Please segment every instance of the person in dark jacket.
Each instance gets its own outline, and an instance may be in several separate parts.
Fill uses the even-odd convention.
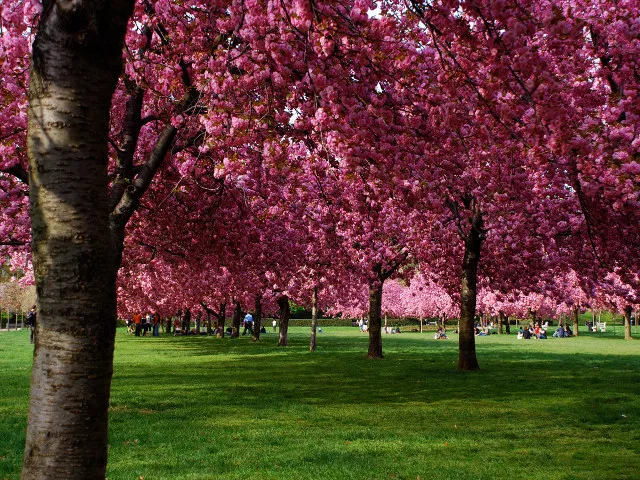
[[[33,305],[27,314],[26,319],[26,323],[30,329],[30,343],[33,344],[35,343],[35,339],[36,325],[37,318],[36,305]]]

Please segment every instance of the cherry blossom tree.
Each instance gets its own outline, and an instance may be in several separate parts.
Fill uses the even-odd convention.
[[[638,160],[638,5],[634,0],[558,1],[511,0],[347,1],[225,1],[99,2],[6,0],[0,8],[0,108],[0,262],[10,250],[12,266],[27,268],[32,258],[40,312],[24,476],[33,479],[54,471],[66,478],[103,477],[106,458],[106,423],[116,311],[149,308],[170,312],[178,305],[214,305],[220,317],[230,301],[238,325],[240,309],[254,309],[259,328],[263,309],[274,309],[288,297],[318,296],[345,314],[370,314],[369,357],[383,357],[380,330],[384,285],[395,275],[410,277],[409,258],[461,308],[459,369],[478,369],[472,330],[479,285],[522,304],[554,290],[554,277],[573,271],[626,302],[625,311],[638,301],[640,261],[640,164]],[[64,465],[49,460],[80,446],[86,449]],[[90,422],[77,422],[64,406],[71,404]],[[71,385],[69,371],[87,380]],[[48,360],[57,374],[45,378]]]

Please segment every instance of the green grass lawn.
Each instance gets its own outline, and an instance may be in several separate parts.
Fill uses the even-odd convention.
[[[308,328],[295,328],[291,331],[289,348],[278,348],[275,334],[265,335],[257,345],[247,338],[178,337],[136,338],[118,330],[111,404],[108,479],[423,479],[635,479],[640,477],[640,342],[622,340],[622,329],[568,339],[516,340],[515,335],[476,338],[480,372],[457,372],[457,336],[447,341],[434,341],[432,333],[407,333],[383,336],[385,360],[366,359],[367,336],[353,327],[326,327],[318,337],[319,351],[308,353]],[[28,332],[0,332],[0,479],[18,479],[26,424],[31,353]]]

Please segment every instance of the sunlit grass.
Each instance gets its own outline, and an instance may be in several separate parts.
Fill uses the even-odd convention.
[[[367,336],[350,327],[326,327],[318,339],[319,351],[309,354],[307,328],[291,328],[291,346],[278,349],[276,335],[265,335],[257,345],[247,338],[177,337],[137,338],[118,331],[111,405],[109,479],[484,479],[627,479],[638,478],[640,445],[640,342],[622,340],[622,330],[600,334],[583,334],[580,338],[518,341],[514,336],[477,337],[480,372],[457,372],[457,338],[436,342],[431,334],[407,333],[383,336],[385,359],[372,361],[366,358]],[[0,332],[0,478],[18,479],[26,420],[31,353],[27,332]]]

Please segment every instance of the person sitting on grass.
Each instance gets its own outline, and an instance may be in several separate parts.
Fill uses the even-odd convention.
[[[570,337],[574,334],[573,333],[569,325],[566,326],[564,337]]]
[[[565,336],[565,330],[562,325],[561,323],[553,335],[553,337],[561,338]]]
[[[478,324],[474,328],[474,332],[475,336],[488,336],[488,333],[486,333],[484,327],[481,330]]]
[[[435,339],[448,339],[445,328],[439,327],[435,335]]]

